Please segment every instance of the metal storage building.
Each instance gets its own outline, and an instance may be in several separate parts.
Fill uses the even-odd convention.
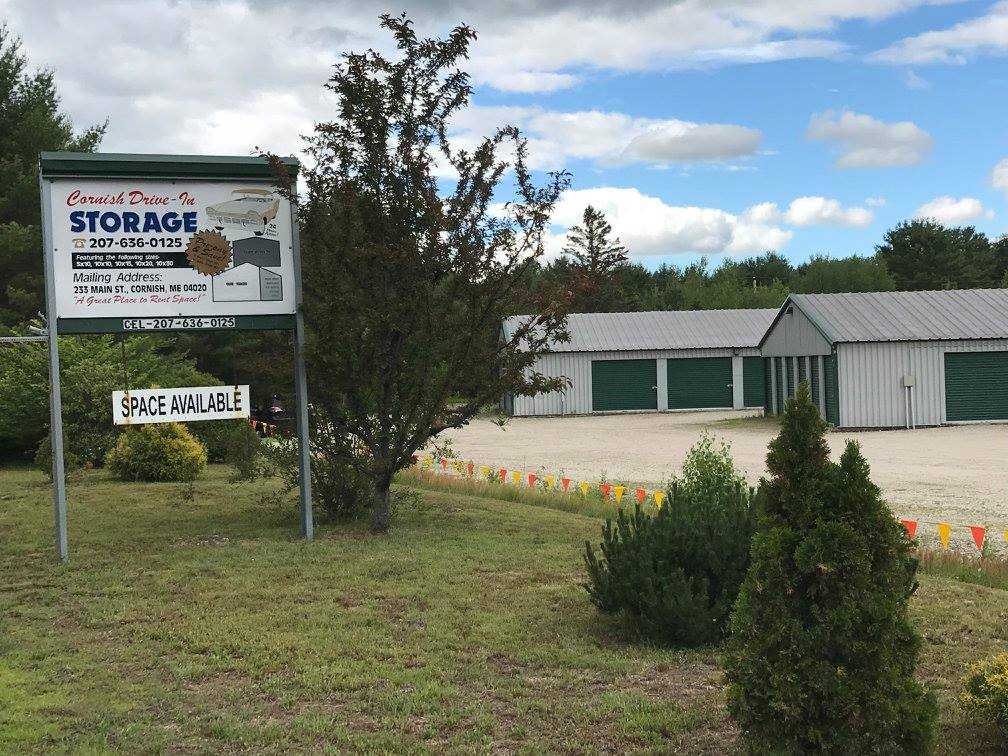
[[[786,396],[793,395],[797,382],[809,377],[814,397],[827,420],[840,428],[866,428],[930,426],[952,423],[1008,420],[1008,289],[842,294],[790,295],[759,344],[765,360],[768,388],[767,412],[780,413]]]
[[[549,377],[566,377],[571,382],[568,390],[529,397],[504,397],[504,412],[516,416],[588,414],[598,412],[764,407],[764,386],[763,363],[757,345],[778,311],[755,308],[751,310],[723,310],[573,314],[568,317],[569,343],[554,343],[552,351],[539,357],[535,369]],[[517,315],[503,322],[505,338],[524,320]]]

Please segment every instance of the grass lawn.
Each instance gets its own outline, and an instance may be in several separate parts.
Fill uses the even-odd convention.
[[[61,566],[53,559],[50,489],[40,473],[0,469],[0,752],[390,751],[395,752],[624,752],[730,753],[739,750],[737,734],[725,711],[715,651],[676,652],[634,644],[590,607],[580,583],[582,542],[598,534],[599,516],[429,489],[397,510],[392,535],[375,537],[362,527],[321,525],[313,545],[298,540],[294,505],[270,504],[270,484],[229,485],[225,469],[213,468],[188,502],[177,484],[117,484],[98,471],[70,484],[70,565]],[[989,748],[984,730],[966,721],[954,701],[966,663],[1004,649],[1008,591],[924,575],[912,608],[925,637],[920,676],[935,688],[943,705],[942,753],[977,753]]]

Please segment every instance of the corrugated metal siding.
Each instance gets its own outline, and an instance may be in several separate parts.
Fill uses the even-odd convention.
[[[820,378],[819,371],[819,359],[813,356],[810,360],[810,386],[813,402],[818,405],[820,404],[819,399],[820,394],[819,391]]]
[[[1008,351],[1008,339],[993,340],[905,342],[838,344],[839,366],[839,398],[842,409],[841,423],[845,427],[904,427],[906,423],[906,404],[902,379],[905,374],[913,375],[916,384],[913,390],[916,425],[938,425],[946,422],[945,401],[944,353],[950,352]]]
[[[768,309],[736,309],[730,310],[668,311],[609,313],[581,313],[569,315],[567,320],[570,342],[553,344],[554,352],[587,352],[673,349],[756,348],[778,311]],[[530,315],[506,318],[502,326],[505,338],[509,338],[521,324],[527,323]]]
[[[588,414],[592,412],[591,399],[591,361],[609,359],[651,359],[693,357],[732,356],[733,349],[712,349],[708,350],[657,350],[563,353],[554,352],[543,355],[537,360],[536,369],[547,377],[566,377],[572,383],[566,391],[538,395],[533,397],[515,396],[513,400],[513,416]],[[754,348],[736,350],[743,356],[754,356],[760,353]]]
[[[796,389],[795,380],[795,366],[796,358],[792,357],[784,357],[784,368],[786,376],[787,394],[788,398],[793,397],[795,394]]]
[[[773,363],[775,384],[777,413],[782,414],[784,410],[786,395],[785,389],[786,381],[784,374],[784,358],[778,357],[773,359]]]
[[[771,330],[767,333],[762,346],[763,356],[825,355],[831,353],[831,345],[798,307],[794,305],[791,314],[782,314]]]
[[[917,341],[971,339],[1008,339],[1008,289],[973,289],[969,290],[824,294],[794,294],[789,298],[834,342]]]

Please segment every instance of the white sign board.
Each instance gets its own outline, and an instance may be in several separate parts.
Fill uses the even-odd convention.
[[[249,387],[245,385],[235,386],[193,387],[166,389],[145,389],[113,392],[113,417],[116,425],[128,425],[152,423],[163,423],[246,418],[250,417],[249,398]]]
[[[268,182],[260,180],[205,181],[178,179],[138,179],[54,178],[49,192],[51,216],[56,311],[59,318],[131,318],[131,328],[139,330],[161,321],[161,328],[229,328],[227,318],[236,316],[292,314],[295,310],[295,288],[290,203]]]

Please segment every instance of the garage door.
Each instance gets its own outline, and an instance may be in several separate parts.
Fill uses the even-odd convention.
[[[657,409],[657,364],[655,359],[648,360],[592,360],[592,411],[609,411]]]
[[[763,407],[766,402],[766,393],[765,388],[766,380],[764,360],[760,357],[744,357],[743,362],[743,399],[745,407]]]
[[[733,404],[732,367],[730,357],[712,358],[668,359],[667,364],[668,388],[668,409],[713,408],[731,408]]]
[[[951,352],[945,354],[946,417],[947,421],[994,420],[1008,419],[1008,352]]]

